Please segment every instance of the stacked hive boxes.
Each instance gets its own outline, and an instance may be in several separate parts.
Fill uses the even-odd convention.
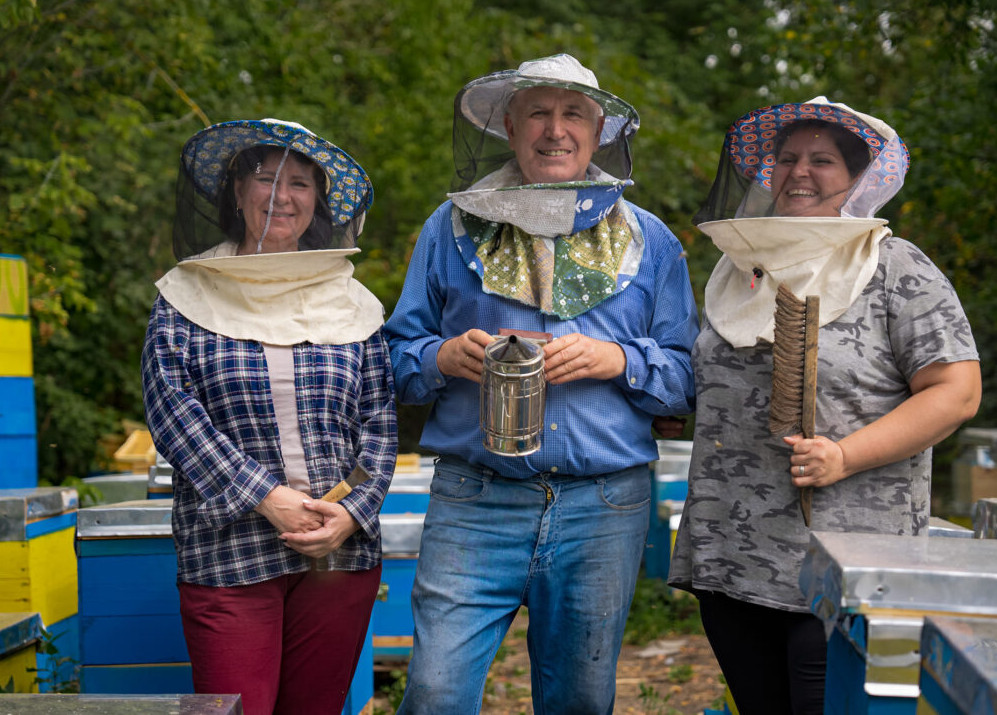
[[[38,489],[36,428],[27,263],[20,256],[0,255],[0,513],[0,612],[37,612],[57,651],[54,655],[40,651],[37,662],[43,692],[55,683],[73,678],[72,664],[78,657],[78,631],[75,558],[73,548],[77,502],[76,490],[58,488]]]
[[[380,514],[383,556],[381,592],[372,612],[373,648],[374,659],[381,662],[407,659],[411,655],[414,628],[411,610],[411,595],[417,562],[424,519],[430,496],[429,489],[434,470],[433,457],[421,457],[415,454],[401,454]]]
[[[180,615],[179,593],[176,585],[177,561],[172,532],[172,500],[168,494],[163,498],[152,498],[86,507],[79,512],[77,540],[80,614],[81,692],[88,694],[115,694],[193,693],[192,673]],[[372,643],[369,634],[342,715],[357,715],[373,697]]]
[[[667,578],[674,537],[688,491],[688,476],[690,467],[692,442],[681,440],[657,440],[659,458],[651,464],[653,483],[653,501],[644,558],[645,574],[648,578]]]
[[[36,662],[43,692],[74,678],[73,665],[79,658],[77,579],[74,539],[78,502],[77,492],[73,489],[58,487],[40,488],[0,490],[0,614],[33,612],[40,615],[43,626],[53,640],[57,654],[39,652]]]
[[[171,527],[171,500],[137,500],[84,508],[79,513],[77,541],[79,581],[81,674],[81,693],[191,693],[193,689],[190,666],[179,613],[179,596],[175,585],[177,566]]]
[[[28,307],[27,263],[20,257],[0,254],[0,489],[32,487],[37,484],[37,449],[31,345],[31,334]]]
[[[926,616],[961,616],[997,621],[997,540],[972,538],[970,530],[929,529],[929,538],[880,534],[813,532],[799,582],[812,611],[830,627],[824,711],[829,715],[914,715],[918,710],[919,684],[925,677],[921,670],[922,630]]]

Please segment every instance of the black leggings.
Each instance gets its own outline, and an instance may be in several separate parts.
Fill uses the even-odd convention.
[[[827,654],[827,645],[822,621],[812,614],[792,612],[751,604],[714,592],[698,592],[702,623],[740,715],[822,715]]]

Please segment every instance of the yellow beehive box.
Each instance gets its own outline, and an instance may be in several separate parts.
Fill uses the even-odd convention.
[[[136,473],[147,473],[150,467],[154,465],[156,460],[156,449],[148,429],[135,429],[128,436],[123,443],[114,453],[114,459],[117,467],[122,467]]]
[[[41,623],[38,613],[0,613],[0,687],[6,687],[10,682],[13,693],[38,693],[38,687],[35,681],[36,656],[41,636]]]
[[[45,624],[51,624],[76,614],[78,610],[78,590],[77,567],[75,552],[75,526],[23,541],[12,541],[0,542],[0,612],[37,611]]]
[[[395,472],[415,473],[419,471],[420,467],[420,455],[417,453],[398,453],[396,460]]]
[[[31,328],[29,319],[25,317],[13,317],[0,315],[0,376],[17,377],[29,377],[33,375],[32,366]]]
[[[36,487],[24,489],[0,489],[0,612],[39,612],[45,624],[50,625],[78,613],[77,564],[75,550],[75,536],[78,507],[78,495],[75,489],[64,487]]]
[[[19,256],[0,254],[0,315],[27,317],[29,313],[27,262]]]

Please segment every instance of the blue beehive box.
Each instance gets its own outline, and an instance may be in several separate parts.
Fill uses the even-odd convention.
[[[157,452],[154,463],[149,467],[147,485],[147,498],[152,499],[172,499],[173,489],[173,467],[166,461],[164,457]]]
[[[688,491],[688,476],[691,457],[692,442],[683,440],[657,440],[658,459],[650,464],[652,483],[652,506],[644,558],[645,575],[649,578],[667,578],[673,541],[672,517],[681,513]]]
[[[434,472],[434,457],[414,454],[399,455],[395,470],[381,509],[381,514],[408,513],[425,513],[430,500],[430,486]]]
[[[37,448],[34,382],[33,377],[0,376],[0,489],[30,488],[37,485]]]
[[[994,715],[997,711],[997,620],[990,618],[943,617],[932,616],[925,618],[921,641],[921,657],[920,694],[917,713],[936,713],[942,715]]]
[[[411,595],[415,574],[425,514],[382,514],[380,518],[381,524],[383,561],[382,568],[382,594],[375,603],[372,615],[373,641],[373,655],[376,661],[407,659],[411,654],[414,628],[411,610]]]
[[[171,501],[135,500],[80,509],[77,528],[81,672],[81,693],[192,693],[193,685],[179,611],[179,597],[176,585],[177,564],[171,529]]]

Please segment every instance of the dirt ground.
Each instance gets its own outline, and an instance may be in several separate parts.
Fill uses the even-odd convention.
[[[617,669],[617,692],[615,713],[621,715],[700,715],[706,710],[720,710],[723,706],[724,687],[716,661],[704,635],[682,635],[655,641],[643,646],[624,646]],[[522,612],[513,625],[490,670],[482,711],[483,715],[532,715],[529,666],[525,635],[526,617]],[[394,713],[387,693],[377,693],[374,700],[375,712]]]

